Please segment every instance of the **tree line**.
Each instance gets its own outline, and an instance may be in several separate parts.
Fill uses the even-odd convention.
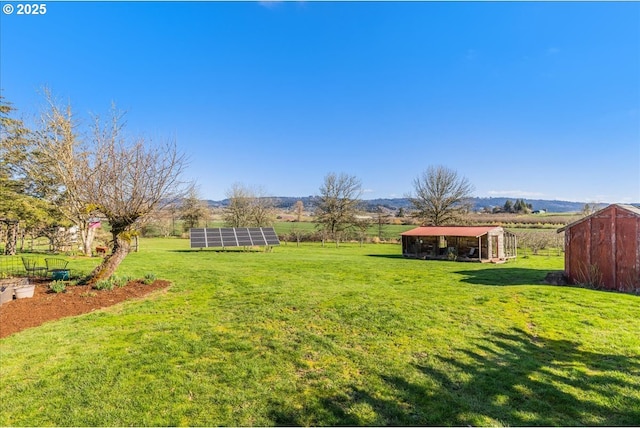
[[[157,144],[143,137],[131,137],[125,133],[124,114],[113,107],[107,117],[94,116],[89,128],[82,128],[70,105],[64,105],[56,100],[49,90],[45,89],[43,95],[46,104],[31,130],[15,116],[15,108],[3,98],[0,99],[1,128],[0,161],[0,218],[21,220],[37,235],[45,229],[73,226],[77,229],[84,253],[90,256],[95,230],[95,219],[104,219],[110,225],[111,241],[111,252],[91,274],[89,280],[94,281],[109,278],[129,252],[132,239],[141,221],[164,203],[183,197],[188,186],[179,179],[186,166],[186,157],[178,151],[174,140]]]
[[[509,213],[526,214],[532,212],[533,208],[532,204],[528,204],[522,199],[518,199],[517,198],[515,202],[511,202],[508,198],[502,208],[502,212]]]
[[[31,128],[15,116],[18,111],[0,96],[0,220],[13,227],[19,221],[21,228],[33,237],[52,235],[69,227],[77,228],[83,254],[91,256],[97,220],[104,220],[110,227],[110,253],[90,276],[91,282],[110,277],[130,251],[132,238],[164,208],[169,209],[183,221],[186,228],[196,226],[208,209],[199,197],[194,183],[185,183],[181,178],[188,161],[173,139],[159,143],[143,137],[133,137],[125,132],[125,114],[113,106],[106,117],[92,116],[90,126],[82,126],[69,103],[60,103],[46,87],[42,92],[46,104]],[[413,191],[408,197],[413,208],[412,216],[424,225],[441,225],[459,222],[470,207],[468,203],[473,187],[466,178],[445,166],[431,166],[413,181]],[[372,222],[362,216],[362,184],[359,178],[348,174],[331,172],[326,175],[314,200],[314,215],[322,240],[332,239],[338,245],[347,232],[357,230],[362,237]],[[273,205],[263,190],[236,184],[226,192],[230,203],[223,213],[224,223],[230,227],[267,226],[273,221]],[[299,221],[304,208],[301,202],[296,204],[295,211]],[[4,252],[14,252],[16,247],[7,245]]]
[[[323,244],[328,240],[333,240],[337,246],[347,234],[356,233],[362,240],[370,226],[376,222],[380,228],[386,219],[381,209],[377,214],[375,219],[363,215],[362,186],[361,180],[355,176],[344,173],[331,172],[326,175],[314,200],[314,219]],[[413,181],[413,193],[408,196],[413,208],[411,215],[423,225],[443,225],[461,222],[470,209],[468,201],[474,188],[466,178],[461,176],[455,171],[444,166],[431,166]],[[224,209],[223,219],[227,227],[267,226],[271,224],[273,207],[268,198],[258,196],[242,185],[235,185],[226,193],[230,204]],[[299,219],[302,208],[302,201],[297,201],[295,208]]]

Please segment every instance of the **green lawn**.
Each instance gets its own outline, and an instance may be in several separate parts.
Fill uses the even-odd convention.
[[[129,255],[118,273],[140,277],[149,272],[174,282],[168,292],[81,316],[53,322],[0,340],[0,426],[255,425],[640,425],[640,298],[636,296],[540,284],[547,271],[562,269],[562,257],[537,256],[500,265],[410,260],[401,258],[399,245],[364,245],[281,245],[272,252],[214,251],[188,251],[188,239],[141,240],[141,252]],[[97,261],[76,258],[69,263],[74,272],[88,272]]]

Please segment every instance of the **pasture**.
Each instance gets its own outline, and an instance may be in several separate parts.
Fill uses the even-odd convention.
[[[532,256],[501,265],[403,259],[399,245],[343,244],[339,247],[305,243],[282,245],[271,252],[188,250],[188,239],[142,239],[140,252],[130,254],[117,273],[142,278],[148,271],[174,283],[167,291],[81,316],[51,322],[0,340],[0,426],[243,425],[636,425],[640,424],[640,297],[578,288],[549,286],[540,283],[548,271],[562,269],[563,258],[554,255]],[[76,272],[88,272],[98,260],[77,258],[68,264]]]

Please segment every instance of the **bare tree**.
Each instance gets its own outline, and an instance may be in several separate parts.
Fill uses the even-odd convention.
[[[223,216],[225,223],[228,227],[261,227],[273,224],[273,203],[271,199],[265,195],[265,191],[258,189],[252,189],[236,182],[226,193],[229,200],[229,204],[225,209]]]
[[[303,213],[304,213],[304,204],[301,200],[297,200],[294,206],[294,211],[296,215],[296,221],[299,222],[301,221]]]
[[[518,233],[518,245],[522,248],[524,257],[527,257],[526,249],[530,249],[534,256],[536,255],[542,250],[557,243],[556,239],[558,235],[555,231],[549,231],[539,230],[537,231],[524,231]]]
[[[156,210],[148,216],[140,226],[141,235],[150,237],[153,236],[169,237],[172,233],[173,221],[173,204]]]
[[[187,231],[191,228],[197,227],[201,220],[205,219],[208,215],[208,208],[205,202],[201,200],[195,187],[194,187],[189,190],[188,195],[181,201],[180,210],[180,217],[183,222],[185,231]]]
[[[171,203],[185,195],[185,187],[180,178],[186,165],[186,157],[177,150],[175,142],[154,145],[142,138],[132,141],[125,139],[122,132],[122,115],[113,110],[109,124],[103,125],[98,117],[94,126],[94,138],[92,144],[92,151],[89,155],[91,162],[91,179],[84,185],[93,203],[110,224],[113,244],[112,251],[91,274],[92,282],[110,277],[129,252],[132,238],[135,234],[137,225],[154,211],[163,205]]]
[[[288,239],[295,239],[296,243],[296,246],[300,247],[299,246],[299,245],[302,239],[306,236],[306,232],[301,229],[296,223],[292,223],[289,234]]]
[[[375,218],[377,226],[378,232],[378,239],[382,241],[384,238],[384,231],[385,227],[388,223],[390,218],[390,213],[386,212],[384,206],[378,206],[376,209],[376,218]]]
[[[409,199],[415,210],[414,216],[424,224],[429,224],[438,226],[453,223],[461,220],[462,214],[465,210],[465,201],[472,196],[473,187],[466,178],[459,176],[457,172],[443,166],[431,166],[413,181],[415,195],[410,195]]]
[[[327,234],[335,239],[336,245],[338,247],[342,232],[354,224],[355,218],[360,202],[360,197],[362,193],[361,181],[354,176],[348,175],[344,173],[339,174],[331,173],[325,176],[323,185],[321,186],[316,208],[316,217],[318,225],[323,231],[323,237]]]
[[[52,202],[66,219],[78,227],[84,254],[90,256],[95,229],[90,227],[91,219],[97,215],[96,205],[91,202],[92,198],[86,185],[94,179],[88,148],[79,137],[76,131],[77,123],[70,106],[61,107],[49,90],[44,88],[44,96],[47,106],[40,116],[39,128],[34,133],[32,157],[27,168],[28,175],[34,180],[37,191],[42,197]]]
[[[362,247],[368,236],[369,229],[373,223],[371,218],[366,216],[356,217],[353,224],[357,232],[358,239],[361,247]]]
[[[250,223],[253,195],[250,189],[239,183],[234,183],[230,189],[225,193],[230,204],[224,209],[223,218],[226,226],[231,227],[247,227]]]
[[[251,226],[257,227],[272,226],[274,219],[274,203],[272,198],[268,197],[264,189],[258,188],[253,191],[254,197],[252,201],[251,220]]]
[[[596,202],[589,202],[584,205],[584,206],[580,214],[584,217],[586,217],[594,213],[600,209],[600,204]]]

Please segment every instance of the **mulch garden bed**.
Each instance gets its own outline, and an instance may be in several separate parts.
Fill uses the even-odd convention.
[[[36,285],[33,298],[16,299],[0,305],[0,338],[5,337],[28,328],[38,326],[48,321],[54,320],[65,317],[79,315],[110,306],[130,299],[141,298],[156,290],[166,289],[171,283],[164,280],[157,280],[150,284],[145,284],[140,281],[132,281],[123,287],[116,287],[112,290],[96,290],[88,286],[69,286],[63,293],[54,293],[48,289],[49,282],[42,282]]]

